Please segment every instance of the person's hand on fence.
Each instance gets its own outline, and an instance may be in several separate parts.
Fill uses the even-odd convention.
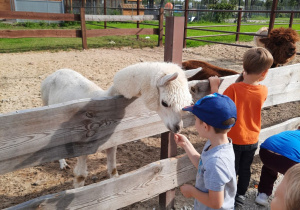
[[[211,92],[212,93],[218,92],[219,87],[220,83],[220,78],[217,76],[212,76],[208,78],[209,82],[210,82]]]

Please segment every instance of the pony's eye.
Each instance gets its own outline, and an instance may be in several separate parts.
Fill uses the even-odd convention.
[[[162,101],[161,103],[164,107],[168,107],[169,106],[166,102]]]

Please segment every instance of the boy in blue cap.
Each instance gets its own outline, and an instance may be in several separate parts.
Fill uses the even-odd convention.
[[[192,112],[195,116],[195,127],[200,137],[208,139],[203,149],[201,157],[189,140],[183,134],[175,134],[175,140],[176,144],[184,149],[194,166],[198,169],[196,177],[196,186],[185,184],[179,188],[183,195],[188,198],[195,197],[194,205],[194,209],[200,210],[215,209],[234,209],[234,204],[236,191],[235,157],[231,139],[227,137],[227,133],[235,124],[237,115],[236,111],[236,107],[233,101],[227,96],[216,93],[208,95],[197,101],[195,105],[183,108],[183,110]]]

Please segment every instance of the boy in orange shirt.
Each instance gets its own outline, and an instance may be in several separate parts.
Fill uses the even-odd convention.
[[[225,90],[223,94],[228,96],[235,102],[237,109],[237,121],[235,125],[227,135],[232,139],[235,156],[235,169],[238,177],[237,192],[235,200],[237,205],[244,205],[245,194],[249,185],[251,174],[250,168],[252,163],[255,152],[258,146],[258,139],[261,128],[261,109],[265,100],[266,100],[268,92],[267,87],[258,83],[265,79],[266,75],[273,62],[273,58],[270,52],[264,48],[257,47],[259,48],[252,48],[245,53],[243,57],[243,81],[232,84]],[[211,87],[211,92],[218,92],[218,88],[221,80],[217,77],[210,77],[209,79]]]

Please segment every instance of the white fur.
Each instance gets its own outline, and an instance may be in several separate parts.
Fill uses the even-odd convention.
[[[127,98],[138,97],[142,98],[146,107],[153,111],[156,111],[164,122],[168,129],[174,132],[178,132],[178,129],[182,126],[181,115],[181,110],[183,107],[192,103],[192,97],[189,92],[188,83],[185,74],[189,72],[184,71],[177,65],[172,63],[150,62],[136,64],[123,69],[116,73],[113,83],[113,91],[115,91]],[[169,107],[165,107],[162,105],[162,101],[166,102]],[[172,79],[173,74],[178,74],[178,76],[174,75]]]
[[[261,41],[260,43],[260,39],[263,37],[259,36],[254,36],[254,45],[258,47],[265,47],[265,46]],[[256,33],[257,34],[264,35],[268,35],[268,27],[263,27],[259,29]]]
[[[107,96],[122,95],[126,98],[141,97],[145,105],[151,110],[156,111],[164,122],[168,129],[174,132],[178,132],[182,128],[181,111],[182,107],[192,104],[192,97],[189,91],[187,79],[185,74],[192,75],[190,72],[195,73],[200,70],[183,71],[177,64],[158,62],[151,62],[147,63],[140,63],[129,66],[117,72],[114,78],[113,85],[106,91],[103,90],[94,83],[73,70],[67,69],[62,69],[55,72],[44,80],[41,87],[42,98],[44,105],[47,105],[85,98],[97,98]],[[74,188],[84,186],[84,181],[88,173],[86,163],[87,156],[82,156],[77,158],[78,160],[74,170],[75,175]],[[116,147],[106,149],[107,155],[107,167],[110,177],[119,176],[116,167]],[[65,161],[60,159],[60,166],[65,168],[67,165]],[[162,105],[167,103],[167,107]]]
[[[41,87],[41,94],[44,105],[48,105],[65,102],[73,100],[87,98],[102,97],[107,96],[107,91],[102,90],[101,88],[80,74],[70,69],[60,69],[55,72],[49,76],[42,82]],[[84,185],[84,181],[87,175],[88,174],[86,164],[86,160],[87,156],[81,156],[77,158],[77,163],[74,170],[75,176],[74,187],[80,187]],[[107,160],[108,164],[114,165],[110,168],[117,167],[112,159],[113,158],[113,154],[107,154]],[[61,170],[62,169],[69,168],[68,164],[66,163],[65,159],[59,160]],[[112,170],[107,173],[111,174]],[[83,181],[78,181],[82,179]]]

